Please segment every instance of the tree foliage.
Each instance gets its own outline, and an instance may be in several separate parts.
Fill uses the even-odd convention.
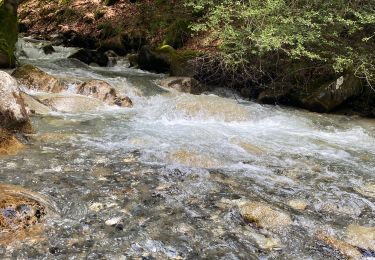
[[[375,47],[375,0],[369,0],[226,0],[222,1],[216,0],[187,0],[186,6],[193,8],[196,14],[200,16],[200,20],[191,27],[195,32],[207,34],[210,44],[216,45],[220,52],[222,60],[234,69],[238,68],[255,59],[261,59],[271,54],[275,54],[287,57],[290,61],[305,60],[318,64],[327,64],[338,74],[349,70],[354,72],[359,77],[365,78],[370,82],[375,82],[375,56],[373,51]]]

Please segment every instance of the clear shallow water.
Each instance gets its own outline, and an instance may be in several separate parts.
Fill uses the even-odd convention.
[[[134,109],[106,107],[90,113],[74,114],[54,113],[48,116],[33,117],[35,133],[26,149],[17,155],[0,158],[0,183],[15,184],[43,194],[56,205],[58,216],[47,220],[41,242],[24,241],[22,245],[0,246],[0,257],[4,258],[67,259],[257,259],[336,259],[342,257],[316,239],[316,232],[321,230],[338,238],[344,237],[347,226],[353,223],[375,227],[375,199],[358,192],[365,186],[375,182],[375,120],[354,117],[316,114],[300,110],[261,105],[251,102],[234,100],[211,95],[196,96],[165,91],[152,82],[163,76],[126,68],[126,60],[114,67],[106,68],[91,67],[65,58],[75,49],[60,48],[51,56],[44,55],[36,47],[38,43],[23,42],[21,62],[33,64],[56,76],[76,80],[103,79],[133,99]],[[293,225],[285,230],[271,232],[245,223],[239,213],[237,201],[262,201],[292,216]],[[303,199],[309,204],[305,211],[294,210],[288,205],[289,200]],[[267,237],[279,242],[273,249],[267,249],[263,242]],[[73,83],[67,93],[75,89]]]

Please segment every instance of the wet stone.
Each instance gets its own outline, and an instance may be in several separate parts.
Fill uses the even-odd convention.
[[[7,190],[2,190],[1,185],[0,188],[2,195],[0,199],[0,225],[1,231],[11,231],[28,228],[42,222],[43,219],[46,214],[46,208],[38,201],[23,195],[14,193]]]
[[[274,209],[270,206],[264,203],[260,202],[248,202],[240,206],[240,212],[243,217],[247,222],[254,223],[257,227],[268,229],[275,230],[283,228],[290,226],[293,222],[289,215],[283,212]]]

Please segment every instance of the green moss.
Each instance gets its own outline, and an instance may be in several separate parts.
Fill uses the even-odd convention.
[[[194,65],[192,61],[203,54],[199,52],[194,50],[175,50],[172,46],[168,45],[164,45],[154,51],[163,57],[169,62],[170,66],[170,74],[173,76],[194,76],[195,72],[194,69]]]
[[[1,22],[0,31],[0,51],[4,52],[9,58],[10,65],[14,62],[14,57],[15,45],[17,41],[18,37],[18,32],[17,15],[15,11],[7,4],[7,0],[1,0],[0,5],[0,24]]]

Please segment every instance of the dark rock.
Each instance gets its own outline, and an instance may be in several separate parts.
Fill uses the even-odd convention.
[[[360,95],[363,90],[363,87],[360,79],[355,77],[354,75],[349,74],[340,77],[336,80],[323,85],[320,87],[312,91],[312,93],[306,96],[299,99],[301,106],[309,110],[317,112],[330,112],[332,111],[346,101],[350,99]]]
[[[109,60],[107,56],[102,52],[93,50],[84,49],[80,49],[79,51],[74,54],[73,54],[67,58],[74,58],[79,60],[87,64],[95,63],[99,65],[100,66],[107,66]]]
[[[43,52],[47,55],[51,54],[55,52],[55,50],[51,44],[47,45],[43,47],[42,48]]]
[[[136,67],[138,67],[138,54],[128,54],[127,57],[128,60],[131,68]]]
[[[86,49],[95,49],[97,41],[97,40],[88,36],[83,35],[75,31],[71,30],[62,33],[59,38],[61,38],[64,45],[68,46],[85,48]]]
[[[161,73],[165,73],[169,71],[170,69],[170,61],[169,61],[167,56],[163,54],[152,51],[150,47],[148,46],[143,46],[140,50],[139,52],[138,59],[139,68],[143,70],[154,71],[152,72]]]

